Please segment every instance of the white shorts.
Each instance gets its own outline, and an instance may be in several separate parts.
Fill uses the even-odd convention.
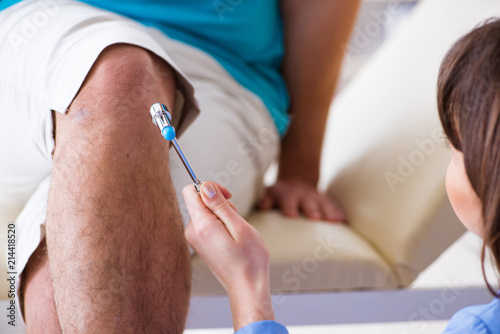
[[[169,38],[156,29],[148,28],[121,16],[74,1],[58,1],[27,0],[0,12],[0,158],[0,216],[3,224],[15,219],[17,227],[17,254],[16,271],[20,275],[31,255],[45,235],[46,205],[52,167],[52,153],[54,148],[52,111],[65,113],[97,57],[107,46],[118,43],[128,43],[149,50],[165,60],[176,70],[178,87],[184,98],[182,109],[185,130],[180,141],[192,165],[202,180],[212,180],[227,186],[233,194],[233,200],[242,215],[248,214],[261,190],[264,172],[277,155],[279,148],[279,136],[272,120],[261,100],[255,95],[240,85],[209,55],[197,49]],[[170,170],[185,222],[188,217],[181,195],[181,189],[191,181],[175,152],[170,150]],[[201,111],[199,117],[187,127],[186,126],[197,112],[197,105]],[[16,219],[14,215],[22,209]]]

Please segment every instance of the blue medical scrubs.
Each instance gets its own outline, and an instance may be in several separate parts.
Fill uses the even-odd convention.
[[[490,304],[471,306],[463,309],[456,313],[451,319],[443,334],[495,334],[500,333],[500,301],[497,296]]]

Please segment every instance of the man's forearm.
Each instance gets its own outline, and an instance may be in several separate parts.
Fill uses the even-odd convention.
[[[342,46],[347,44],[355,19],[359,3],[359,0],[317,0],[313,1],[289,0],[285,0],[281,2],[285,29],[286,53],[282,70],[291,98],[290,114],[292,121],[289,130],[282,143],[282,150],[280,161],[279,178],[283,180],[298,179],[316,186],[318,178],[320,158],[325,126],[329,108],[335,89],[344,53]]]

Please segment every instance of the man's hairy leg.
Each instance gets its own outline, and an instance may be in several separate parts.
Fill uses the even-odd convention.
[[[45,238],[32,255],[22,275],[20,292],[21,298],[21,304],[24,304],[23,312],[27,333],[61,333],[61,331],[55,306],[50,270],[47,255]]]
[[[183,227],[168,167],[168,145],[151,122],[148,110],[154,102],[164,102],[172,111],[175,94],[175,80],[171,68],[159,58],[140,48],[128,45],[115,45],[106,49],[96,62],[67,114],[56,116],[56,146],[54,154],[54,166],[49,194],[46,239],[57,313],[62,330],[68,333],[181,333],[185,323],[189,300],[190,280],[189,255],[183,235]]]

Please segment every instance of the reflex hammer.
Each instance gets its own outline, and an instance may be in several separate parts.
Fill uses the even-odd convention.
[[[164,104],[158,103],[154,103],[150,109],[150,114],[152,118],[152,122],[158,127],[162,135],[167,141],[171,141],[174,147],[174,148],[182,162],[193,182],[195,190],[199,194],[202,182],[196,175],[181,147],[176,137],[176,132],[171,122],[171,114],[168,109]]]

